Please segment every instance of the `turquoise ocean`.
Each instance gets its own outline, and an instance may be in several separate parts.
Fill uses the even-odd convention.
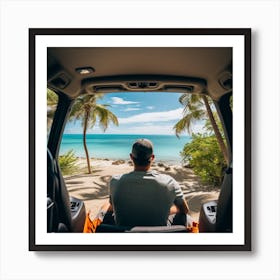
[[[174,135],[144,135],[104,134],[87,134],[87,145],[90,157],[92,158],[111,159],[115,160],[120,159],[128,160],[131,147],[135,140],[142,138],[146,138],[152,141],[154,145],[155,160],[158,162],[162,162],[162,161],[175,164],[181,163],[180,151],[182,151],[185,144],[191,141],[191,136],[181,136],[178,138]],[[82,134],[64,134],[62,140],[60,151],[60,155],[61,155],[72,149],[77,157],[85,157],[85,154],[83,146]]]

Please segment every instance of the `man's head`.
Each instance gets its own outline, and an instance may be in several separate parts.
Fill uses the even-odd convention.
[[[141,166],[149,166],[154,158],[153,149],[153,145],[151,141],[147,139],[138,139],[133,145],[131,155],[130,153],[131,158],[136,165]]]

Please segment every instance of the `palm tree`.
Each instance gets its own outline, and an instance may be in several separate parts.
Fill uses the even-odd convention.
[[[99,126],[103,129],[104,133],[108,127],[109,123],[111,122],[116,125],[118,125],[118,120],[116,116],[108,109],[109,105],[105,104],[98,104],[95,102],[103,96],[100,94],[96,94],[94,95],[84,95],[77,98],[72,108],[70,115],[69,120],[73,120],[73,119],[82,121],[83,131],[83,143],[87,161],[88,173],[91,174],[91,169],[90,164],[89,155],[86,142],[86,135],[87,129],[93,127],[96,123],[97,119],[99,119]]]
[[[49,89],[47,89],[47,129],[49,130],[52,123],[52,122],[58,101],[58,97],[56,93],[53,91]]]
[[[177,137],[186,130],[191,134],[191,126],[195,121],[202,120],[206,120],[208,117],[213,129],[219,145],[222,152],[225,160],[228,165],[229,162],[228,152],[219,129],[216,121],[212,112],[210,104],[206,95],[202,95],[188,94],[187,93],[180,96],[179,101],[181,104],[185,106],[183,113],[183,118],[176,123],[173,128],[175,131]]]
[[[199,95],[191,94],[182,94],[179,99],[179,101],[183,106],[184,104],[183,118],[176,123],[173,128],[175,131],[177,138],[182,133],[187,130],[190,135],[192,131],[191,127],[195,122],[199,120],[206,119],[205,110],[203,107],[203,104]]]

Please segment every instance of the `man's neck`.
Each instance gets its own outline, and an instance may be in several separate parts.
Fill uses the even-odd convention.
[[[148,166],[134,166],[134,171],[148,171],[150,169],[150,165]]]

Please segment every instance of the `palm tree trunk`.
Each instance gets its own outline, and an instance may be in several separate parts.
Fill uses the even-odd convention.
[[[86,143],[86,133],[88,124],[89,114],[89,113],[86,109],[85,114],[84,122],[83,135],[83,142],[84,148],[86,155],[87,165],[88,169],[88,173],[91,174],[91,168],[90,164],[89,155]]]
[[[225,160],[227,164],[228,166],[229,164],[229,160],[228,153],[227,149],[225,145],[222,137],[216,122],[214,118],[213,114],[206,96],[202,96],[204,102],[206,107],[207,112],[215,134],[219,145],[222,152]]]

